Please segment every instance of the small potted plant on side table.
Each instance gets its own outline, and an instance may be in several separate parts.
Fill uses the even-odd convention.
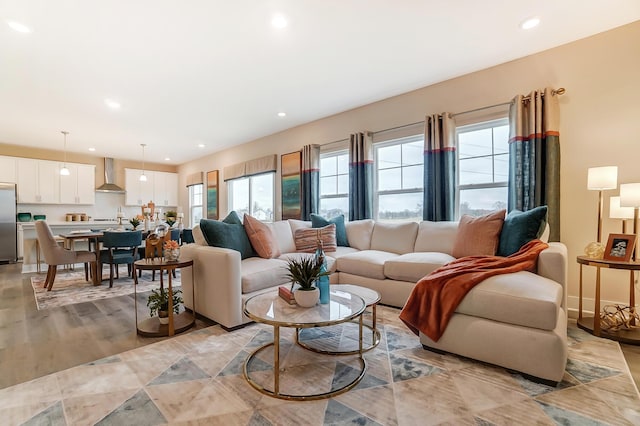
[[[321,272],[322,263],[311,257],[302,257],[300,260],[294,259],[289,260],[287,265],[288,277],[292,280],[291,290],[298,305],[302,307],[312,307],[319,301],[319,289],[313,285],[319,277],[324,275],[328,275],[328,272]],[[298,284],[298,287],[294,289],[295,284]]]
[[[169,292],[163,288],[158,289],[160,290],[153,289],[148,297],[147,306],[150,310],[150,316],[158,315],[161,324],[168,324],[169,306]],[[173,313],[178,314],[179,312],[179,307],[183,302],[181,295],[182,291],[179,289],[172,291]]]

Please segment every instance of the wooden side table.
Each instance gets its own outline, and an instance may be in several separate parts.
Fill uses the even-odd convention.
[[[616,331],[610,330],[603,330],[601,326],[600,316],[601,306],[601,268],[625,270],[629,270],[629,306],[635,307],[634,278],[634,272],[640,270],[640,263],[634,262],[611,261],[607,260],[590,258],[586,256],[577,256],[577,262],[580,266],[579,283],[579,309],[577,325],[584,330],[589,332],[598,337],[603,337],[630,344],[640,345],[640,328],[620,329]],[[583,266],[591,266],[596,267],[595,299],[594,316],[583,316]],[[632,320],[631,325],[640,325]]]
[[[165,261],[164,258],[149,258],[147,259],[141,259],[133,263],[135,313],[136,326],[138,334],[147,337],[173,336],[174,334],[184,332],[195,325],[195,285],[192,286],[193,311],[190,313],[185,311],[174,316],[173,307],[173,299],[172,278],[173,272],[177,269],[187,267],[191,267],[192,279],[192,283],[195,283],[195,279],[193,267],[193,260],[189,259],[180,259],[177,261]],[[138,322],[137,304],[137,278],[136,269],[158,271],[160,272],[160,287],[164,289],[163,272],[168,271],[168,279],[169,305],[168,309],[169,313],[169,324],[160,324],[158,317],[150,317],[141,322]]]

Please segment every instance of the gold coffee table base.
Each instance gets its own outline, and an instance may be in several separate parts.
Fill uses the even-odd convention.
[[[306,349],[317,353],[331,355],[352,355],[359,354],[359,349],[336,350],[324,349],[310,345],[306,342],[300,340],[301,335],[304,336],[304,329],[296,329],[296,343],[300,346]],[[377,347],[380,341],[380,331],[367,324],[363,324],[363,327],[371,331],[371,343],[365,343],[363,339],[363,345],[362,353],[367,352]],[[343,327],[349,324],[356,324],[356,322],[347,322],[342,325]],[[355,339],[353,343],[359,343]]]

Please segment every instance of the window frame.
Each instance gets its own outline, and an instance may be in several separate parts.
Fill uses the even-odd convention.
[[[499,188],[508,188],[508,174],[505,181],[495,182],[495,140],[492,138],[491,154],[471,158],[492,158],[492,178],[493,182],[489,182],[473,184],[460,184],[460,154],[459,137],[460,133],[464,133],[509,125],[509,119],[507,113],[497,118],[479,121],[463,125],[456,126],[455,132],[456,152],[456,175],[457,182],[455,196],[457,201],[455,209],[455,216],[459,221],[460,215],[460,209],[461,203],[460,192],[467,190],[492,189]]]
[[[196,224],[194,210],[199,209],[200,211],[200,217],[204,219],[204,183],[189,185],[189,219],[191,227],[194,227]],[[196,187],[200,187],[200,197],[201,203],[199,204],[194,203],[195,193]]]
[[[338,177],[346,175],[349,181],[349,167],[347,164],[347,173],[338,173],[337,161],[337,157],[346,155],[348,164],[349,160],[349,149],[341,149],[332,151],[324,152],[320,154],[320,164],[322,164],[322,160],[330,157],[336,158],[336,174],[322,175],[322,167],[320,167],[319,176],[319,203],[318,209],[322,212],[322,199],[340,199],[347,198],[347,207],[349,202],[349,182],[347,184],[347,191],[344,193],[338,193]],[[336,194],[322,195],[322,177],[336,177]],[[349,216],[348,206],[346,212],[344,212],[347,221]]]
[[[252,190],[253,186],[253,179],[267,175],[271,175],[271,186],[272,190],[271,209],[271,216],[270,220],[262,220],[265,222],[271,222],[275,221],[275,175],[276,175],[275,171],[267,171],[269,172],[260,173],[252,175],[239,177],[227,181],[227,199],[230,212],[234,210],[233,197],[233,189],[231,185],[237,182],[244,181],[248,182],[248,197],[249,208],[248,214],[255,218],[255,213],[253,209],[254,199],[254,195]],[[243,219],[244,213],[240,214],[238,211],[239,216]]]

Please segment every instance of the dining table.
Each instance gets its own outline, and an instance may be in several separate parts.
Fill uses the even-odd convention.
[[[94,242],[94,249],[93,251],[96,255],[96,262],[91,262],[91,272],[93,279],[93,285],[96,286],[101,284],[101,280],[98,275],[99,249],[99,238],[103,236],[103,231],[73,231],[65,234],[60,234],[60,237],[64,239],[64,247],[70,249],[76,240],[85,240]],[[89,248],[91,252],[91,245],[89,242]]]

